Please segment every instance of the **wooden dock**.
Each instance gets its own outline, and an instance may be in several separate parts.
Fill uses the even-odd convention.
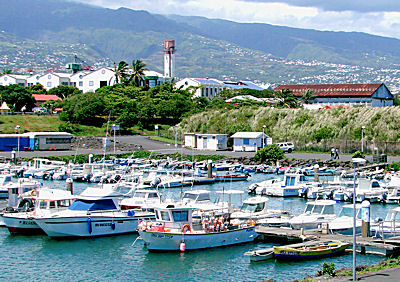
[[[314,240],[323,241],[329,240],[340,241],[348,243],[352,246],[353,242],[353,238],[351,235],[329,234],[323,234],[317,230],[307,230],[302,233],[300,230],[295,230],[284,228],[257,226],[256,231],[259,235],[259,240],[277,243],[297,243]],[[364,254],[368,253],[382,255],[388,257],[395,257],[400,256],[400,238],[396,237],[384,240],[371,237],[362,237],[358,236],[356,240],[356,251]],[[258,250],[262,253],[266,253],[267,249],[262,250]]]

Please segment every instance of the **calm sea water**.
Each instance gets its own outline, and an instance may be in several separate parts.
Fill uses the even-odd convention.
[[[322,268],[323,261],[334,262],[337,268],[352,266],[352,257],[351,253],[338,257],[321,260],[286,262],[281,262],[273,260],[262,262],[250,263],[249,258],[243,255],[247,250],[271,247],[273,243],[251,243],[227,247],[181,253],[149,253],[140,239],[132,246],[138,235],[134,234],[109,237],[69,240],[55,240],[43,235],[33,236],[11,236],[6,228],[0,228],[0,259],[2,266],[0,280],[142,280],[173,280],[202,281],[208,280],[219,281],[259,281],[265,279],[284,281],[302,278],[308,275],[313,275]],[[253,182],[257,182],[267,179],[268,175],[255,174],[247,182],[219,183],[211,185],[194,187],[200,189],[207,189],[213,192],[230,189],[236,189],[243,190]],[[305,200],[294,198],[289,201],[283,201],[279,198],[271,198],[268,205],[273,208],[289,207],[294,214],[303,212]],[[369,264],[376,263],[383,258],[379,256],[357,254],[357,264]],[[371,212],[372,217],[384,217],[386,210],[394,206],[373,204]],[[163,191],[165,196],[178,198],[182,190],[175,188]],[[242,196],[233,196],[232,202],[237,205],[248,196],[245,192]],[[44,182],[47,186],[60,188],[66,186],[61,182]],[[88,184],[74,184],[75,193],[80,193]],[[213,198],[218,195],[213,193]]]

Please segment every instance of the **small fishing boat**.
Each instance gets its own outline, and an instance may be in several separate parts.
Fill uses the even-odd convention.
[[[221,174],[217,173],[218,174],[213,174],[214,181],[243,181],[247,180],[248,176],[250,175],[246,174],[228,174],[230,173],[225,174]]]
[[[192,214],[193,208],[171,204],[166,205],[155,208],[156,214],[156,222],[141,222],[138,229],[140,237],[145,243],[148,250],[155,251],[179,251],[202,249],[214,247],[218,247],[236,244],[250,242],[254,240],[257,236],[254,225],[247,224],[231,225],[226,217],[203,218],[202,224],[192,225]]]
[[[321,242],[315,242],[312,244],[306,244],[303,246],[298,247],[282,246],[273,246],[274,253],[274,257],[281,259],[308,259],[323,258],[337,255],[342,254],[349,245],[350,244],[338,241],[325,241]]]

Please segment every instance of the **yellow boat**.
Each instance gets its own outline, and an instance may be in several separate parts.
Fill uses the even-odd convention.
[[[283,246],[273,246],[274,253],[274,257],[278,258],[289,259],[307,259],[322,258],[342,254],[349,245],[348,243],[344,243],[339,241],[325,241],[321,242],[312,242],[306,243],[302,246],[297,247]]]

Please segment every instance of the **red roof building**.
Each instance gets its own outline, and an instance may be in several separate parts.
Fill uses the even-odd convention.
[[[324,105],[347,105],[351,106],[358,105],[363,105],[375,107],[393,106],[393,102],[394,96],[391,94],[389,89],[382,83],[374,83],[368,84],[307,84],[285,85],[280,85],[274,89],[278,91],[285,89],[291,90],[295,96],[301,97],[305,91],[309,89],[314,92],[314,97],[309,103],[318,103]]]
[[[32,94],[36,101],[35,105],[38,106],[47,101],[53,100],[55,101],[62,100],[61,98],[55,95],[37,94]]]

